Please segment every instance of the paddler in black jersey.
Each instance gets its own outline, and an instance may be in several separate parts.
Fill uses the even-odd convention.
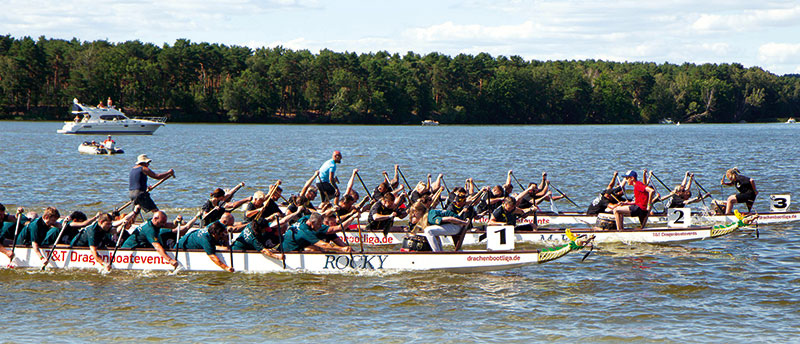
[[[738,193],[728,197],[725,209],[725,214],[729,215],[733,213],[733,205],[737,203],[745,203],[749,211],[751,211],[756,197],[758,193],[754,179],[741,175],[739,169],[735,167],[726,171],[725,175],[721,180],[721,185],[729,186],[733,186],[737,189]],[[728,182],[724,181],[726,177],[729,181]]]

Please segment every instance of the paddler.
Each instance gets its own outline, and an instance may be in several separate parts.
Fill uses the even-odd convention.
[[[725,207],[725,214],[729,215],[733,213],[733,206],[737,203],[745,203],[750,213],[756,197],[758,194],[754,179],[748,177],[741,174],[738,168],[735,167],[727,170],[720,182],[723,186],[733,186],[737,189],[738,193],[728,197]],[[728,182],[724,181],[727,177]]]
[[[151,198],[147,188],[147,176],[155,179],[160,180],[174,175],[174,170],[170,169],[163,173],[157,174],[149,168],[151,161],[144,153],[137,157],[136,165],[131,170],[129,174],[129,196],[134,205],[140,205],[145,212],[157,212],[158,208]]]
[[[674,208],[683,208],[692,203],[699,201],[703,198],[711,196],[710,194],[702,195],[691,199],[691,193],[690,189],[694,178],[694,174],[687,171],[681,184],[674,187],[674,189],[667,195],[662,197],[657,201],[662,201],[666,200],[665,209]]]
[[[409,209],[409,219],[410,223],[414,224],[414,231],[422,230],[424,235],[427,239],[433,251],[438,252],[443,250],[440,236],[451,236],[459,234],[463,228],[468,222],[460,218],[456,213],[446,210],[429,209],[421,202],[417,202]]]
[[[248,197],[231,203],[230,201],[237,190],[245,184],[240,182],[239,186],[232,189],[227,192],[220,188],[217,188],[210,193],[210,198],[205,202],[201,208],[203,212],[202,215],[202,226],[206,226],[211,223],[220,219],[223,214],[231,211],[252,200],[252,198]]]
[[[96,249],[103,247],[104,240],[112,227],[112,222],[110,216],[107,214],[99,214],[95,217],[96,221],[81,230],[71,241],[70,246],[73,247],[84,247],[88,246],[96,264],[102,265],[105,270],[110,271],[111,269],[111,263],[103,261]],[[132,220],[134,212],[127,217],[128,220]]]
[[[280,260],[284,257],[280,252],[273,250],[280,242],[280,230],[277,226],[273,226],[269,223],[278,218],[278,214],[273,214],[272,216],[249,222],[244,228],[240,234],[234,242],[233,249],[240,251],[248,250],[257,251],[268,257]]]
[[[617,231],[624,229],[623,222],[625,216],[634,216],[639,218],[641,224],[641,228],[645,227],[651,208],[653,197],[656,191],[652,187],[637,180],[637,175],[636,171],[631,170],[622,176],[624,179],[621,186],[628,185],[632,185],[634,189],[634,202],[623,202],[612,211],[615,217]]]
[[[6,213],[6,209],[4,205],[0,203],[0,252],[4,253],[11,261],[14,257],[13,253],[4,247],[4,241],[7,239],[13,242],[15,233],[19,231],[16,226],[17,222],[17,216],[19,216],[19,227],[20,229],[28,223],[28,218],[21,214],[25,211],[20,207],[17,211],[18,215],[16,216]]]
[[[174,267],[178,267],[178,262],[167,254],[160,238],[160,232],[162,228],[167,228],[171,229],[178,226],[174,223],[167,223],[167,215],[162,211],[156,211],[153,217],[137,228],[133,232],[124,242],[121,247],[129,249],[153,247],[158,252],[161,257]]]
[[[323,224],[323,216],[319,213],[314,212],[307,217],[302,218],[298,223],[285,232],[282,241],[283,252],[298,252],[306,250],[324,252],[328,251],[339,252],[351,252],[352,248],[348,246],[344,247],[331,247],[319,239],[317,232],[323,230],[327,230],[327,226]]]
[[[539,209],[535,205],[527,209],[524,209],[517,206],[521,198],[519,194],[516,198],[508,196],[504,198],[501,206],[496,208],[492,213],[488,224],[493,225],[507,225],[516,226],[517,219],[520,217],[526,217],[534,213]],[[519,230],[535,230],[537,227],[536,222],[516,228]],[[529,187],[525,192],[530,192],[533,187]]]
[[[330,245],[329,249],[333,249],[336,247],[343,249],[348,246],[343,239],[336,234],[338,232],[343,232],[343,230],[349,227],[352,222],[356,219],[356,213],[354,212],[346,214],[340,225],[337,221],[343,217],[339,216],[332,212],[330,212],[323,215],[323,225],[320,230],[317,231],[317,235],[321,241]]]
[[[385,234],[392,226],[394,221],[399,215],[395,200],[395,196],[392,192],[387,192],[380,198],[380,202],[373,203],[368,216],[368,224],[367,228],[371,230],[382,230]]]
[[[220,245],[228,239],[225,237],[228,232],[227,227],[222,221],[228,222],[227,217],[231,214],[227,213],[218,221],[216,221],[203,228],[189,232],[189,233],[181,238],[178,244],[179,249],[203,249],[213,263],[222,269],[229,272],[234,272],[234,268],[229,266],[222,262],[216,254],[216,246]]]
[[[323,202],[329,202],[339,197],[338,179],[335,175],[337,165],[341,163],[342,155],[340,151],[336,150],[332,153],[332,158],[323,163],[318,170],[319,174],[320,180],[316,185],[320,193],[322,203]]]
[[[38,256],[43,264],[46,259],[40,249],[40,245],[47,245],[51,244],[44,241],[47,233],[56,223],[60,215],[59,211],[54,207],[49,207],[45,209],[42,217],[34,219],[21,229],[17,237],[17,245],[31,245],[35,254]]]

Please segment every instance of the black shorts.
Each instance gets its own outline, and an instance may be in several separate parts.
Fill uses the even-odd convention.
[[[649,212],[646,210],[641,208],[637,205],[631,205],[630,208],[631,216],[638,217],[643,217],[649,215]]]
[[[752,206],[756,197],[755,193],[751,191],[750,191],[743,193],[739,193],[735,195],[737,203],[746,203]]]
[[[129,190],[129,197],[131,201],[132,201],[134,205],[139,205],[144,212],[150,212],[158,209],[154,202],[151,198],[149,192],[138,190]]]
[[[322,202],[328,202],[334,198],[336,190],[333,185],[329,182],[322,182],[316,184],[318,190],[321,197]]]

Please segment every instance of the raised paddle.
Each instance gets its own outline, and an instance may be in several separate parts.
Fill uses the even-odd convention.
[[[283,240],[283,233],[281,233],[280,216],[276,215],[277,223],[278,239],[279,241],[278,246],[280,247],[282,260],[283,268],[284,269],[286,269],[286,254],[284,248],[282,244]]]
[[[412,190],[404,175],[398,165],[398,168],[397,169],[407,188],[408,188],[408,190],[409,194]],[[362,251],[363,253],[363,250]]]
[[[122,239],[123,235],[123,231],[126,231],[125,227],[124,229],[125,224],[123,223],[118,231],[118,237],[116,242],[115,247],[111,255],[110,254],[109,266],[113,265],[116,254],[120,246]],[[136,215],[139,214],[140,208],[136,207],[138,208],[134,208],[134,214],[131,218],[135,219]]]
[[[356,210],[357,212],[356,216],[357,228],[359,234],[360,252],[362,253],[364,252],[363,241],[363,236],[360,221],[361,208],[362,208],[367,198],[363,198],[356,206]],[[346,237],[346,234],[343,230],[342,234]]]
[[[62,224],[62,227],[55,241],[51,247],[47,257],[45,261],[42,266],[41,270],[43,271],[46,269],[47,265],[51,259],[56,247],[56,246],[60,240],[65,230],[68,226],[68,221],[64,220]]]
[[[526,188],[524,187],[513,173],[513,172],[509,174],[512,176],[512,177],[520,187],[522,189],[520,190],[525,190]]]
[[[572,204],[576,207],[581,208],[573,201],[565,194],[559,189],[549,181],[548,182],[550,186],[551,186],[560,194]]]
[[[356,172],[356,176],[357,176],[360,183],[364,189],[365,191],[365,198],[371,198],[371,195],[369,191],[358,172]]]
[[[253,221],[259,220],[263,215],[263,212],[269,203],[270,202],[274,202],[272,198],[274,194],[277,190],[277,187],[281,185],[282,181],[277,179],[276,183],[271,186],[270,185],[270,190],[266,197],[266,200],[257,214],[253,217]]]
[[[13,261],[16,257],[14,253],[17,242],[17,237],[19,232],[19,228],[21,217],[22,212],[25,211],[21,208],[17,208],[16,220],[16,224],[14,234],[13,242],[12,246],[11,257],[9,263],[10,267]]]
[[[668,193],[670,190],[670,189],[656,174],[651,171],[650,172],[651,176],[655,178],[664,188]]]
[[[171,177],[176,178],[174,175],[170,175],[160,180],[155,184],[147,188],[148,193],[157,187]],[[120,207],[116,208],[115,212],[120,212],[123,210],[133,202],[133,200],[130,200],[124,204]]]

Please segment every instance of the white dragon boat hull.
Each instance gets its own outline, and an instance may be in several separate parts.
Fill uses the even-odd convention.
[[[698,227],[677,228],[657,227],[641,229],[625,229],[621,231],[611,230],[600,230],[572,228],[571,232],[576,235],[584,234],[595,237],[594,243],[670,243],[702,240],[720,236],[726,234],[709,226],[696,226]],[[367,245],[400,245],[409,233],[402,231],[389,231],[385,237],[382,231],[362,231],[360,236],[357,231],[346,231],[347,241],[352,245],[363,243]],[[534,231],[514,231],[515,242],[548,245],[566,244],[570,241],[566,234],[566,229],[541,229]],[[467,232],[463,241],[463,245],[477,245],[486,243],[487,236],[511,228],[511,226],[487,226],[483,229]],[[450,236],[442,237],[442,244],[452,246],[453,242]]]
[[[345,253],[286,253],[285,268],[283,261],[267,257],[257,252],[234,252],[232,266],[238,271],[265,273],[269,272],[294,271],[321,273],[335,273],[359,271],[374,271],[437,270],[463,273],[501,270],[541,263],[559,258],[567,254],[571,250],[569,246],[557,251],[542,252],[538,250],[516,251],[489,251],[427,252],[383,252],[379,251],[349,254]],[[173,271],[172,267],[154,249],[141,249],[133,250],[119,249],[111,268],[119,270],[128,270]],[[93,256],[88,248],[56,248],[47,268],[99,269],[101,265],[95,263]],[[223,271],[201,250],[179,251],[178,258],[182,269],[188,271]],[[42,264],[31,247],[17,247],[14,265],[25,268],[41,268]],[[217,257],[226,264],[231,265],[230,255],[226,252],[218,252]],[[97,250],[103,261],[110,261],[111,250]],[[0,266],[6,266],[10,263],[5,255],[0,255]],[[168,254],[174,257],[174,250]],[[43,250],[46,255],[50,250]]]
[[[566,212],[557,214],[551,213],[538,213],[535,217],[531,216],[518,219],[517,224],[531,224],[536,222],[538,226],[590,226],[595,224],[598,216],[579,213]],[[754,213],[741,213],[746,216],[757,214],[759,215],[758,224],[765,224],[786,223],[800,221],[800,212],[772,212]],[[734,215],[706,215],[698,213],[692,213],[692,218],[691,223],[708,225],[732,222],[737,220]],[[664,224],[668,223],[668,217],[665,215],[652,215],[648,217],[647,224]],[[638,217],[624,217],[623,221],[626,226],[633,225],[640,225]],[[489,216],[485,216],[474,219],[473,223],[477,226],[486,224],[489,220]],[[408,222],[407,217],[394,220],[394,226],[405,226]],[[362,213],[359,220],[363,224],[367,223],[367,213]]]

